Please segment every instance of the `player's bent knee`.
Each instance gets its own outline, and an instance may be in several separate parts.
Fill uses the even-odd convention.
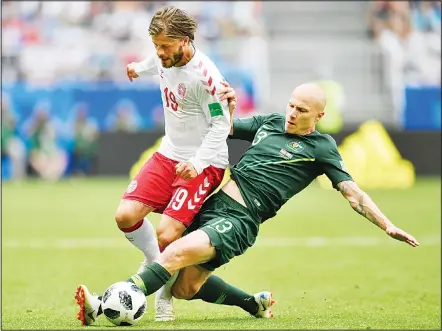
[[[118,228],[122,229],[127,228],[133,226],[136,222],[132,216],[131,218],[131,214],[130,211],[125,208],[118,208],[116,213],[115,216],[115,220],[117,224]]]
[[[175,282],[171,289],[172,296],[178,299],[182,299],[187,300],[191,299],[197,294],[200,289],[202,285],[203,284],[195,283],[185,283],[181,281],[176,281],[178,282]]]
[[[122,200],[119,205],[116,212],[115,216],[115,220],[117,225],[120,229],[128,228],[133,226],[142,219],[146,216],[149,211],[147,207],[136,201],[126,200]]]
[[[157,235],[158,241],[158,245],[160,249],[161,252],[173,242],[180,237],[178,236],[172,236],[165,234],[160,234],[162,235]]]
[[[170,228],[166,229],[158,228],[157,230],[157,234],[158,242],[161,252],[173,242],[180,238],[181,238],[183,231],[176,229],[172,229]]]
[[[161,251],[162,251],[173,242],[182,237],[185,230],[185,226],[181,223],[167,216],[163,215],[161,221],[156,230],[159,246]]]

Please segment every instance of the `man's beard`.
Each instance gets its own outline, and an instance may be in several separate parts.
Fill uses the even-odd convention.
[[[184,55],[183,47],[181,46],[179,50],[176,54],[174,54],[171,60],[172,60],[172,63],[168,68],[175,66],[177,63],[181,61]]]
[[[181,61],[184,55],[183,47],[181,45],[179,51],[179,52],[173,56],[173,60],[174,64],[173,62],[174,65],[178,63],[180,61]]]

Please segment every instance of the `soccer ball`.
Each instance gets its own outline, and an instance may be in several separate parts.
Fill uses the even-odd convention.
[[[102,307],[103,313],[109,321],[118,326],[128,326],[136,324],[141,319],[145,312],[147,307],[147,302],[144,294],[135,284],[128,282],[117,282],[109,287],[105,292],[102,298]]]

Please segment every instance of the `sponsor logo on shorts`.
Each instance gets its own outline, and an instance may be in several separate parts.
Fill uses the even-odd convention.
[[[135,191],[137,187],[137,180],[132,180],[128,186],[126,190],[126,193],[131,193]]]

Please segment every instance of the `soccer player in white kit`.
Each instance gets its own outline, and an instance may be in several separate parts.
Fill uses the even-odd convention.
[[[156,49],[156,54],[139,63],[132,63],[127,66],[127,76],[132,81],[142,75],[159,75],[165,119],[165,135],[158,150],[145,164],[126,189],[117,210],[115,219],[120,230],[124,232],[127,239],[144,253],[145,259],[138,272],[142,272],[172,242],[181,237],[184,232],[200,209],[204,201],[221,183],[228,163],[228,149],[226,140],[230,131],[230,116],[227,101],[220,102],[218,95],[223,77],[212,61],[193,45],[194,36],[197,26],[196,21],[185,12],[173,6],[168,6],[158,10],[153,17],[149,27],[149,33]],[[157,293],[155,304],[155,321],[169,321],[174,319],[171,290],[174,278]],[[78,286],[76,296],[77,302],[81,307],[78,317],[85,325],[91,324],[95,319],[97,312],[87,313],[88,300],[96,300],[84,286]],[[156,231],[146,217],[151,212],[161,213],[162,217]]]

